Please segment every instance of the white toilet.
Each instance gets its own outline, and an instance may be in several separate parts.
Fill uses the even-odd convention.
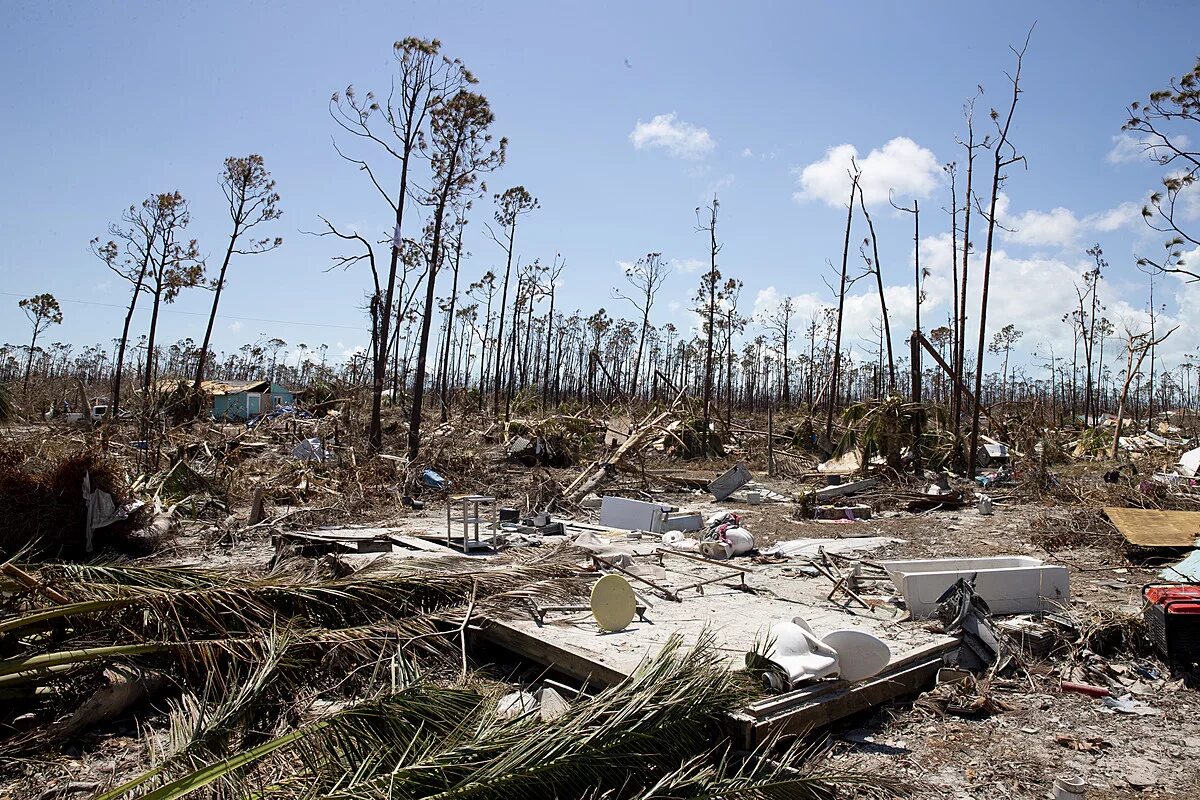
[[[849,682],[856,682],[876,675],[886,667],[890,660],[890,650],[885,642],[866,632],[850,629],[836,630],[819,639],[803,617],[796,617],[791,620],[777,623],[771,629],[772,647],[765,656],[781,669],[779,673],[767,672],[764,679],[771,688],[781,690],[804,681],[836,676]],[[788,686],[783,685],[783,675],[787,676]],[[747,655],[747,663],[751,663],[751,654]]]

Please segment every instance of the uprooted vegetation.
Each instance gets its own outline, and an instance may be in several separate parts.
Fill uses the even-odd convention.
[[[472,794],[531,797],[592,796],[711,796],[711,792],[769,786],[795,797],[826,798],[838,783],[894,791],[898,782],[877,776],[823,768],[801,742],[772,761],[711,748],[722,713],[748,698],[753,689],[735,674],[712,666],[711,642],[702,640],[689,649],[676,640],[628,682],[581,699],[554,719],[508,714],[496,703],[504,685],[470,667],[461,636],[474,613],[511,610],[529,596],[562,600],[578,598],[581,585],[560,552],[502,565],[394,572],[367,570],[345,578],[286,570],[260,578],[237,578],[194,569],[123,566],[31,566],[28,575],[61,597],[54,601],[21,582],[4,583],[8,615],[0,627],[7,655],[0,663],[0,689],[8,699],[0,726],[7,758],[42,751],[135,708],[165,707],[166,714],[143,715],[145,750],[156,757],[103,796],[176,797],[200,789],[226,797],[269,788],[272,797],[343,796]]]
[[[19,446],[14,443],[0,442],[0,518],[5,522],[0,531],[0,556],[10,558],[23,551],[40,557],[75,559],[85,556],[87,513],[81,498],[86,477],[93,489],[107,492],[118,507],[128,504],[132,498],[127,477],[118,466],[91,448],[56,452]],[[130,554],[151,553],[158,542],[147,530],[148,513],[144,506],[128,510],[124,518],[98,530],[97,543],[100,547]]]

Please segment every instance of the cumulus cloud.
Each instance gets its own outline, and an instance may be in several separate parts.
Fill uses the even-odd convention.
[[[1141,136],[1125,132],[1112,137],[1113,145],[1106,157],[1107,162],[1115,164],[1144,162],[1153,157],[1155,150],[1162,147],[1161,142],[1152,137]],[[1190,144],[1188,137],[1184,135],[1171,136],[1173,142],[1177,147],[1184,148]]]
[[[669,261],[669,266],[673,271],[688,274],[695,273],[707,268],[708,264],[696,258],[680,259],[676,258]]]
[[[229,331],[236,333],[240,332],[244,326],[241,321],[235,321],[230,323],[228,327]]]
[[[796,170],[801,190],[793,195],[797,199],[816,199],[834,207],[843,207],[847,201],[850,181],[848,173],[853,158],[863,173],[860,182],[866,202],[872,204],[887,202],[890,190],[902,195],[927,197],[939,186],[943,174],[941,166],[933,152],[906,137],[896,137],[880,148],[871,150],[865,157],[861,157],[856,147],[848,143],[829,148],[821,159]]]
[[[1011,213],[1009,199],[1001,192],[997,204],[997,219],[1006,230],[1001,234],[1007,242],[1035,247],[1046,247],[1068,249],[1077,248],[1082,235],[1089,232],[1108,233],[1137,224],[1141,219],[1141,205],[1131,201],[1122,203],[1115,207],[1081,217],[1072,210],[1060,206],[1047,211],[1029,210],[1016,214]]]
[[[1142,204],[1130,201],[1121,204],[1109,210],[1090,215],[1085,218],[1085,225],[1099,232],[1111,232],[1141,222],[1142,218]]]
[[[1006,235],[1009,240],[1024,245],[1039,246],[1069,247],[1075,243],[1083,227],[1081,220],[1069,209],[1062,207],[1058,207],[1046,212],[1032,210],[1013,216],[998,215],[1003,225],[1011,231]]]
[[[1076,284],[1082,284],[1084,272],[1092,266],[1085,254],[1021,257],[999,246],[994,252],[990,284],[987,341],[1009,321],[1025,334],[1014,353],[1012,365],[1023,367],[1032,378],[1045,377],[1042,364],[1052,350],[1057,357],[1070,356],[1074,343],[1073,330],[1061,318],[1077,306]],[[1179,363],[1200,332],[1200,303],[1200,282],[1188,283],[1181,278],[1164,284],[1163,298],[1169,303],[1173,293],[1174,309],[1157,317],[1159,330],[1180,327],[1158,352],[1165,364]],[[931,271],[923,284],[922,320],[929,327],[946,324],[951,300],[951,240],[948,232],[921,239],[921,263]],[[880,306],[874,287],[858,286],[846,297],[843,337],[846,347],[853,350],[856,358],[872,357],[879,344]],[[1105,307],[1105,315],[1115,324],[1119,338],[1127,327],[1137,333],[1149,329],[1149,318],[1145,308],[1121,295],[1129,288],[1107,278],[1100,285],[1100,299]],[[896,353],[907,352],[903,344],[913,319],[915,299],[912,283],[884,286]],[[796,312],[794,327],[798,342],[809,321],[836,302],[827,294],[808,293],[793,296]],[[754,297],[753,314],[759,325],[775,310],[785,293],[774,285],[759,289]],[[981,284],[975,272],[968,293],[970,350],[974,350]],[[986,354],[985,367],[989,372],[1000,367],[995,355]],[[1200,265],[1200,247],[1187,255],[1194,264]],[[1120,342],[1108,341],[1106,353],[1120,351]]]
[[[662,148],[673,157],[692,160],[703,158],[715,148],[716,144],[707,129],[679,120],[675,112],[655,116],[648,122],[638,121],[629,138],[636,150]]]

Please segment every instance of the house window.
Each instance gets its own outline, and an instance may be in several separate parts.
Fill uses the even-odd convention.
[[[279,407],[283,405],[283,396],[277,396],[273,395],[272,397],[273,407]]]

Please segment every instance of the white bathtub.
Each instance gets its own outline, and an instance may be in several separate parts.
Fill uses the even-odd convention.
[[[1069,601],[1068,571],[1065,567],[1046,565],[1039,559],[1026,556],[889,561],[881,562],[904,599],[913,617],[930,617],[936,612],[938,598],[960,578],[974,578],[975,592],[985,600],[993,614],[1033,613],[1052,610]]]

